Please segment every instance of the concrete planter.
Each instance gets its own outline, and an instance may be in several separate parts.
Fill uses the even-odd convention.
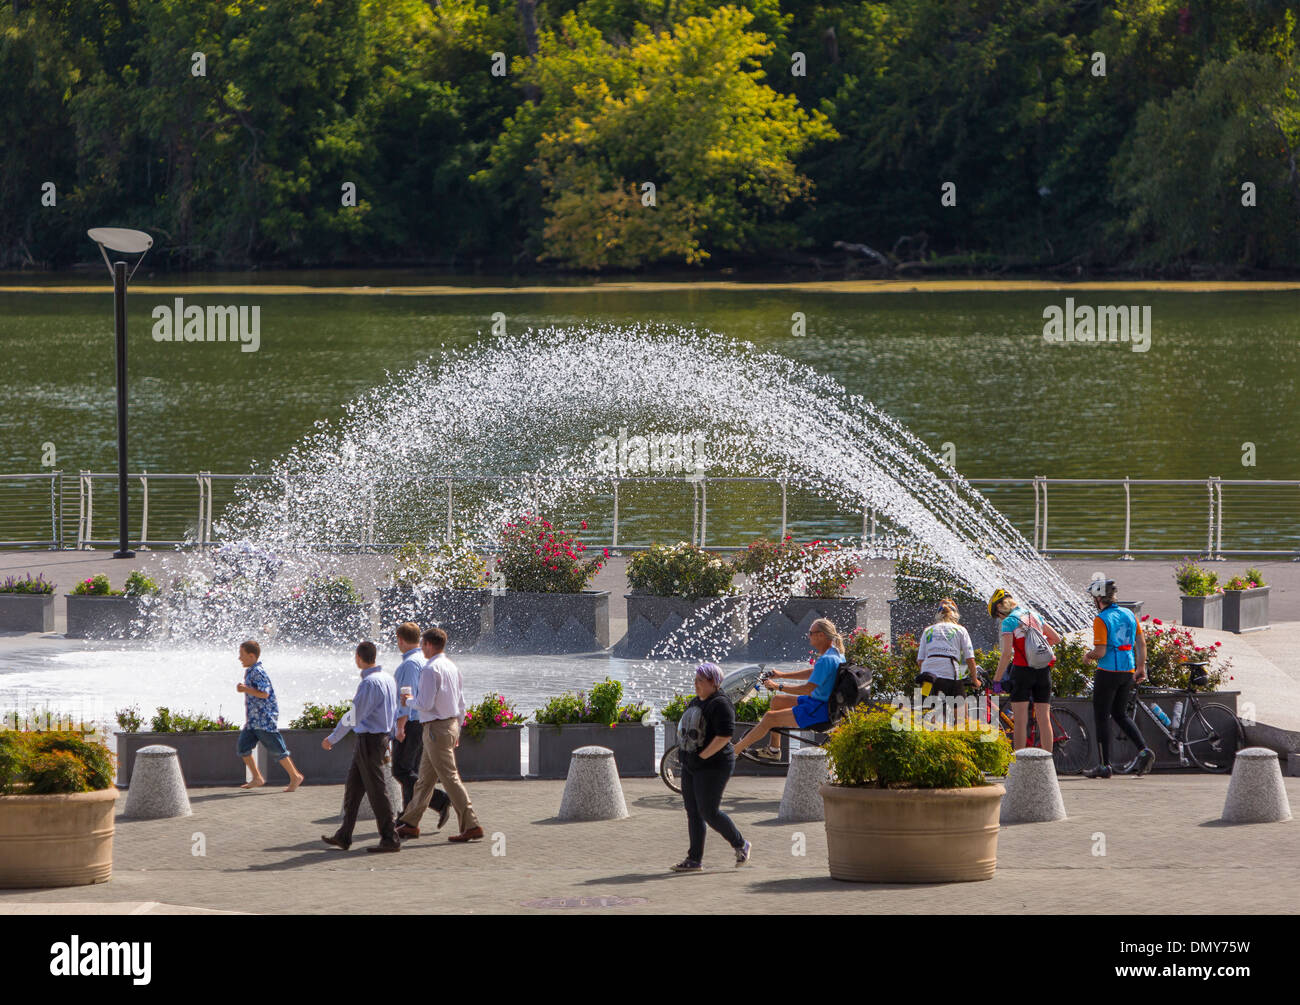
[[[137,750],[156,743],[176,748],[187,788],[207,786],[235,786],[243,784],[247,779],[246,768],[237,753],[237,730],[189,733],[158,733],[152,732],[116,733],[118,774],[117,783],[119,788],[128,788]]]
[[[0,630],[7,631],[48,633],[54,631],[54,594],[32,594],[0,593]]]
[[[111,639],[141,637],[149,634],[157,623],[155,598],[115,596],[70,595],[66,596],[67,606],[67,638]]]
[[[389,634],[396,625],[410,620],[425,629],[437,625],[448,632],[450,651],[465,651],[492,634],[494,619],[494,596],[489,589],[429,591],[418,595],[409,586],[397,585],[379,590],[381,636]]]
[[[494,597],[494,627],[491,646],[503,652],[515,654],[545,654],[599,651],[609,648],[609,591],[589,591],[573,594],[506,591]]]
[[[110,881],[112,870],[112,846],[115,824],[115,802],[118,792],[112,787],[100,791],[55,795],[0,795],[0,889],[60,887],[95,884]]]
[[[825,617],[830,619],[844,636],[860,625],[865,623],[867,598],[846,596],[827,598],[805,597],[791,597],[780,606],[766,613],[750,628],[747,653],[748,658],[755,660],[786,660],[806,658],[811,650],[806,633],[814,620]]]
[[[477,781],[503,779],[516,780],[521,777],[522,745],[523,726],[488,727],[478,738],[472,738],[462,733],[459,746],[456,750],[457,767],[461,778],[467,781]]]
[[[1223,590],[1223,630],[1241,634],[1265,629],[1269,627],[1269,586],[1243,590]]]
[[[1142,616],[1144,601],[1116,601],[1116,605],[1128,609],[1132,611],[1136,617],[1140,620]]]
[[[909,633],[917,637],[927,627],[937,621],[939,604],[890,599],[888,603],[890,612],[890,647],[896,646],[900,637]],[[1000,644],[999,625],[988,616],[987,608],[978,601],[957,602],[961,625],[967,629],[975,649],[980,650],[996,649]]]
[[[748,597],[728,596],[695,600],[633,593],[627,595],[627,624],[626,655],[635,658],[647,657],[653,652],[658,657],[676,659],[719,659],[744,648],[747,638]]]
[[[773,765],[759,764],[739,756],[736,760],[733,776],[785,777],[789,771],[786,765]],[[669,721],[664,721],[664,750],[677,744],[677,723]],[[733,742],[741,739],[754,727],[755,723],[741,723],[737,722],[733,731]],[[789,760],[790,737],[783,735],[781,740],[782,760]]]
[[[620,777],[651,777],[656,774],[655,751],[655,729],[653,725],[643,724],[620,725],[613,727],[586,724],[558,726],[528,723],[528,777],[545,778],[567,778],[571,754],[577,748],[591,745],[602,746],[613,750],[617,769]]]
[[[370,605],[366,603],[314,603],[288,599],[277,606],[278,636],[281,640],[325,645],[350,643],[354,645],[371,634],[371,618]]]
[[[1171,750],[1168,741],[1144,714],[1138,713],[1135,719],[1146,743],[1156,755],[1155,771],[1184,770],[1176,750]],[[1092,701],[1090,697],[1053,698],[1051,706],[1068,709],[1079,716],[1088,732],[1090,749],[1089,768],[1095,760],[1097,732]],[[1112,763],[1125,764],[1136,755],[1137,750],[1112,719],[1110,725]],[[1164,690],[1143,693],[1140,699],[1148,704],[1156,703],[1172,718],[1176,701],[1185,700],[1185,692]],[[1240,691],[1217,691],[1213,692],[1198,692],[1198,700],[1226,705],[1235,715]]]
[[[356,744],[356,734],[350,731],[339,744],[327,751],[321,747],[321,741],[330,735],[333,729],[280,729],[292,761],[304,777],[303,785],[322,784],[344,784],[352,762]],[[270,757],[264,746],[259,743],[254,753],[259,769],[268,782],[288,781],[288,775],[279,762]]]
[[[1223,626],[1223,606],[1224,594],[1213,594],[1206,596],[1181,596],[1181,622],[1186,627],[1198,627],[1216,630],[1221,630]]]
[[[938,883],[991,879],[995,873],[1001,799],[1005,791],[1000,784],[958,789],[877,789],[824,784],[819,788],[824,804],[830,876],[840,880],[881,883]]]

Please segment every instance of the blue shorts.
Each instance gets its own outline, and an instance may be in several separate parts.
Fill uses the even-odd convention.
[[[828,705],[826,701],[816,699],[809,695],[800,695],[792,710],[797,725],[801,728],[806,728],[810,726],[828,721],[829,717]]]
[[[281,733],[277,730],[265,730],[255,729],[245,726],[240,731],[237,741],[237,752],[240,757],[250,756],[260,741],[267,750],[271,757],[278,761],[290,755]]]

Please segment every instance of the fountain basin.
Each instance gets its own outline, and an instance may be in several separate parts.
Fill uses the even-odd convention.
[[[657,655],[670,658],[691,659],[721,658],[744,649],[748,638],[747,621],[749,599],[741,596],[718,597],[690,600],[680,597],[664,597],[647,594],[631,593],[626,595],[628,625],[625,655],[635,658]]]

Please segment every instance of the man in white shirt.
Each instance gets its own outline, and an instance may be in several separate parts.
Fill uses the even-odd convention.
[[[449,841],[459,843],[482,839],[484,832],[473,809],[468,793],[459,776],[455,758],[455,749],[459,742],[461,722],[466,709],[459,670],[445,654],[447,635],[443,629],[435,627],[425,630],[421,637],[421,650],[428,661],[422,669],[415,697],[408,703],[419,711],[423,736],[423,748],[418,777],[412,797],[397,823],[396,834],[402,838],[419,838],[419,821],[430,801],[435,786],[440,779],[458,816],[460,832],[449,837]]]

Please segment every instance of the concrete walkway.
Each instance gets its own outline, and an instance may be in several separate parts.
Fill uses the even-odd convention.
[[[169,820],[117,822],[114,879],[105,885],[42,891],[0,891],[0,912],[168,912],[191,909],[264,913],[736,913],[757,914],[1058,913],[1296,913],[1300,906],[1300,822],[1243,826],[1218,825],[1228,781],[1227,776],[1183,775],[1104,780],[1061,779],[1069,820],[1002,828],[997,876],[988,882],[932,886],[874,886],[836,882],[828,876],[823,824],[780,825],[775,819],[783,784],[780,780],[733,778],[723,805],[755,847],[751,865],[736,870],[731,850],[713,833],[708,837],[703,875],[671,875],[666,869],[687,851],[683,804],[656,779],[624,780],[630,818],[614,822],[556,823],[563,782],[500,782],[471,785],[471,794],[489,839],[455,846],[429,831],[394,855],[371,855],[361,850],[378,839],[372,824],[359,824],[351,852],[329,850],[318,837],[333,830],[342,792],[339,786],[308,787],[298,791],[217,789],[191,791],[194,816]],[[1292,806],[1300,809],[1299,778],[1285,781]]]

